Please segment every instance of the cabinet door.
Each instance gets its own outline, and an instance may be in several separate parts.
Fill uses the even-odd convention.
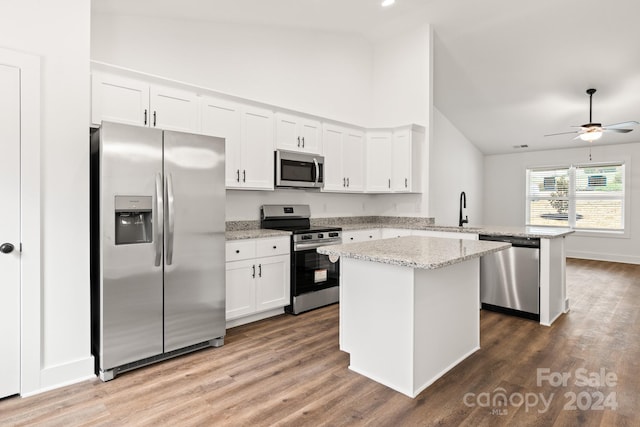
[[[168,130],[196,133],[200,133],[199,115],[200,117],[200,100],[195,93],[183,90],[157,85],[152,85],[150,93],[150,103],[152,110],[150,118],[150,126]]]
[[[365,160],[364,153],[365,153],[364,146],[365,142],[364,133],[356,130],[347,129],[343,139],[343,145],[342,156],[344,160],[343,168],[343,172],[346,178],[346,187],[348,192],[360,192],[364,191],[364,164]]]
[[[322,144],[321,125],[318,121],[306,119],[301,119],[299,127],[299,133],[302,139],[302,149],[304,152],[323,155]]]
[[[251,189],[259,189],[274,190],[274,122],[272,111],[255,107],[244,106],[243,110],[242,119],[242,149],[241,153],[242,165],[240,176],[242,188]]]
[[[408,229],[396,229],[386,228],[381,230],[381,238],[385,239],[388,238],[395,238],[412,235],[412,230]]]
[[[226,321],[254,313],[256,309],[256,278],[257,274],[254,259],[231,262],[226,262]]]
[[[216,136],[225,138],[225,182],[227,188],[237,188],[241,186],[241,125],[242,113],[239,104],[224,100],[211,97],[203,97],[202,102],[202,116],[201,120],[202,132],[207,135]]]
[[[317,121],[298,116],[284,113],[276,113],[276,148],[292,151],[321,154],[321,123]]]
[[[381,233],[380,229],[366,229],[364,230],[355,230],[347,231],[343,232],[342,237],[342,243],[349,243],[360,242],[379,239],[381,237]]]
[[[367,135],[366,158],[366,190],[372,192],[390,192],[391,188],[392,154],[392,132],[372,132]]]
[[[149,85],[142,81],[95,71],[92,75],[91,123],[99,126],[103,120],[108,121],[141,126],[148,126],[150,116],[149,105]]]
[[[411,191],[411,180],[412,172],[411,168],[412,164],[411,153],[411,132],[407,130],[394,132],[393,139],[393,161],[392,184],[392,190],[396,192],[407,192]]]
[[[343,154],[343,143],[344,131],[342,128],[324,124],[323,133],[324,156],[325,160],[324,167],[324,184],[323,191],[346,191],[346,177],[343,173],[343,162],[346,160]]]
[[[276,145],[278,149],[281,149],[293,151],[302,151],[302,144],[301,135],[298,134],[298,118],[294,116],[282,113],[275,113],[276,127]]]
[[[256,259],[258,273],[258,277],[256,289],[256,311],[261,311],[276,308],[283,307],[290,304],[290,257],[286,255],[261,258]]]

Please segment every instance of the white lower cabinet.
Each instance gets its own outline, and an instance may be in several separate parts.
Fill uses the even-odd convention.
[[[342,236],[342,243],[349,243],[380,239],[381,237],[381,229],[365,229],[363,230],[359,230],[343,231]]]
[[[254,239],[230,241],[226,243],[226,313],[227,327],[232,327],[282,313],[284,307],[290,303],[290,272],[289,237],[276,238]]]
[[[410,229],[403,229],[387,228],[383,228],[385,229],[381,229],[381,238],[385,239],[388,238],[394,238],[406,236],[410,236],[412,234],[412,230]]]

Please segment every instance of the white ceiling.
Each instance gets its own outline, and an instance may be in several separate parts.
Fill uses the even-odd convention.
[[[92,6],[95,11],[229,22],[237,22],[294,27],[325,31],[357,33],[373,41],[423,22],[431,22],[434,29],[434,100],[436,107],[448,117],[466,137],[486,154],[515,152],[514,145],[527,144],[530,150],[585,146],[589,143],[575,141],[568,135],[544,138],[544,134],[573,130],[569,126],[588,123],[588,96],[584,93],[590,86],[599,90],[594,96],[593,121],[607,124],[640,119],[640,0],[482,0],[396,0],[396,5],[382,9],[379,0],[142,0],[92,0]],[[630,134],[606,134],[597,145],[640,141],[640,125]]]

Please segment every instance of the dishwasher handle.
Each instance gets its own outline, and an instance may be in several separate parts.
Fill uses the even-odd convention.
[[[492,241],[511,243],[513,247],[538,248],[540,248],[540,239],[536,238],[516,236],[507,236],[485,235],[479,235],[479,240]]]

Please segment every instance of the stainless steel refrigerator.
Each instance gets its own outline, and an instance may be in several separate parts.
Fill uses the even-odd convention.
[[[96,362],[96,372],[103,381],[111,380],[116,374],[144,365],[209,346],[222,346],[225,333],[225,161],[224,139],[220,138],[105,122],[91,136],[91,263],[92,349]]]

